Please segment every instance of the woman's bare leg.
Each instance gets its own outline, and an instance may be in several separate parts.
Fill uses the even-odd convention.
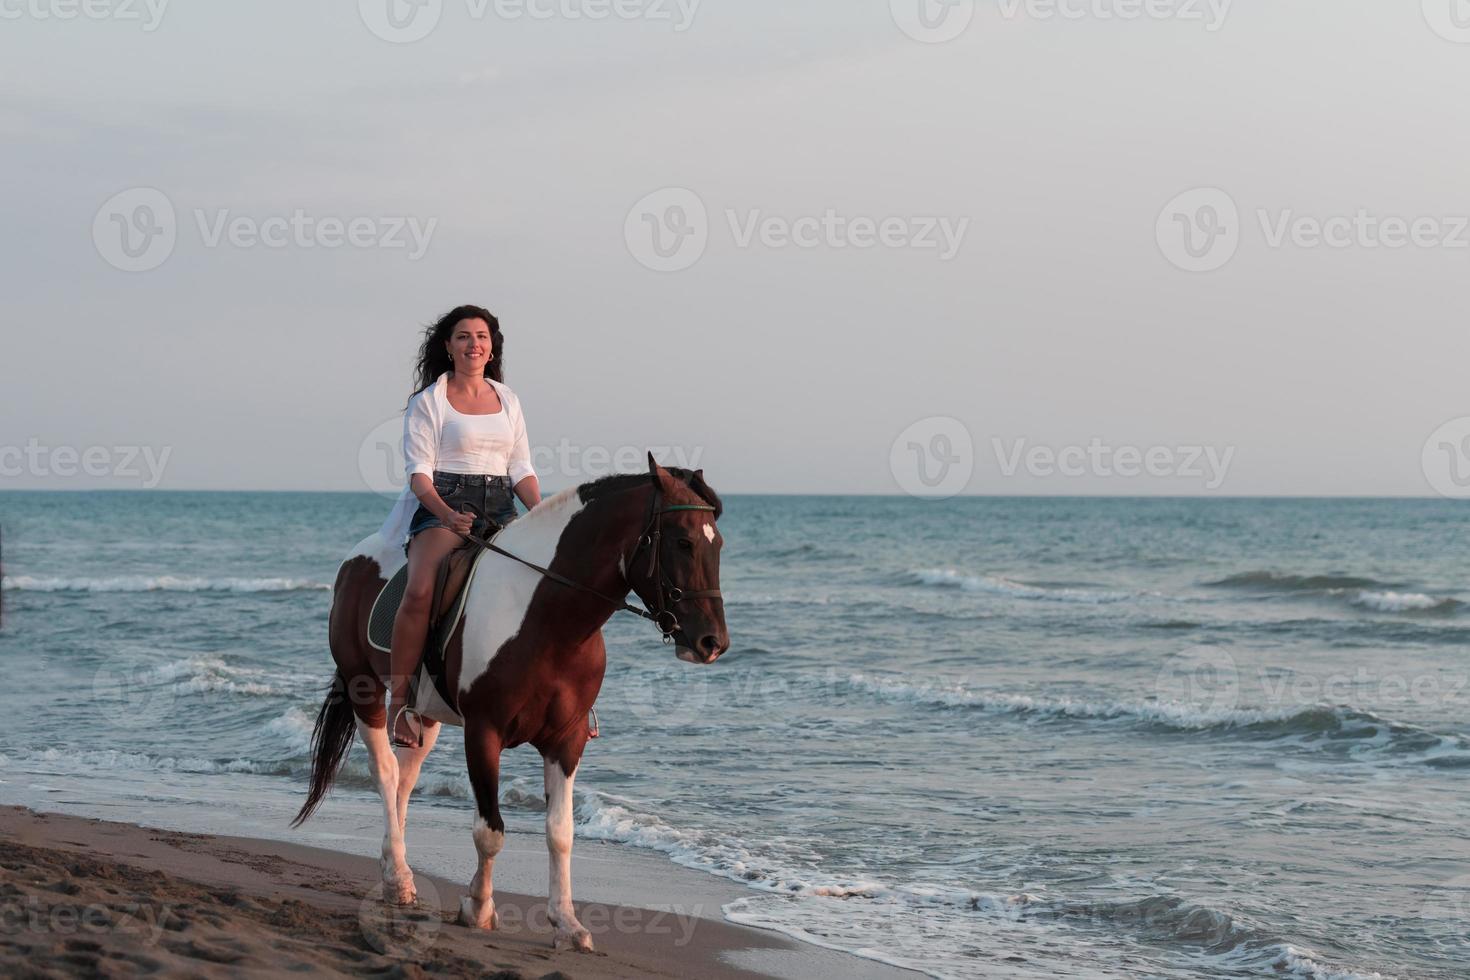
[[[423,655],[436,571],[442,560],[461,543],[462,538],[445,528],[433,527],[418,533],[410,542],[408,552],[408,577],[404,595],[396,615],[391,644],[389,680],[389,734],[395,745],[402,745],[405,738],[415,745],[418,739],[405,729],[405,720],[400,710],[406,702],[412,678],[418,671]]]

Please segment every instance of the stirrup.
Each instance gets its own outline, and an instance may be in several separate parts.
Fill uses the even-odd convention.
[[[390,743],[393,747],[418,748],[423,747],[423,734],[424,730],[423,715],[410,706],[406,704],[397,710],[389,726],[389,733]],[[412,714],[417,720],[416,741],[411,741],[399,735],[400,724],[406,724],[409,720],[406,716]]]

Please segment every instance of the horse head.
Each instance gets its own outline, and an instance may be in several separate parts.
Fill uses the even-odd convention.
[[[722,503],[704,481],[702,472],[661,467],[649,453],[649,476],[653,489],[648,519],[626,573],[629,584],[653,614],[665,637],[675,645],[676,657],[689,663],[711,664],[730,646],[719,585],[719,566],[722,538],[715,523],[722,512]]]

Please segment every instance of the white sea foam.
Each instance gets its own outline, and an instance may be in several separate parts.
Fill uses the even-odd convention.
[[[753,888],[790,896],[847,899],[858,898],[921,907],[944,906],[974,910],[998,909],[1022,902],[1028,897],[1001,898],[961,888],[925,883],[891,885],[866,879],[840,879],[826,876],[811,868],[800,870],[796,864],[809,864],[816,855],[791,855],[790,863],[757,853],[729,835],[718,835],[673,827],[657,816],[638,810],[635,802],[600,792],[578,792],[576,834],[581,838],[618,843],[663,853],[677,864],[741,882]]]
[[[0,590],[11,591],[65,592],[241,592],[330,591],[331,585],[306,580],[281,577],[243,578],[217,578],[162,576],[119,576],[100,578],[71,578],[24,576],[7,576],[0,580]]]
[[[247,759],[214,760],[201,757],[156,756],[151,754],[104,749],[72,750],[49,748],[19,752],[11,761],[12,765],[22,763],[28,768],[39,764],[48,768],[53,767],[69,772],[95,772],[100,770],[181,772],[203,774],[248,773],[272,775],[286,775],[290,770],[281,762],[263,762]]]
[[[292,707],[284,714],[267,723],[263,731],[273,742],[277,742],[289,751],[284,754],[291,756],[304,756],[309,755],[314,722],[302,708]]]
[[[1379,972],[1364,973],[1341,969],[1326,964],[1313,954],[1309,954],[1290,945],[1286,944],[1276,948],[1276,957],[1271,964],[1273,971],[1279,974],[1311,980],[1392,980],[1392,978]]]
[[[1450,607],[1458,604],[1456,600],[1416,593],[1401,593],[1389,591],[1359,591],[1350,600],[1351,604],[1381,612],[1400,612],[1423,611]]]
[[[1388,613],[1438,612],[1450,613],[1462,608],[1465,603],[1452,597],[1431,595],[1417,592],[1401,592],[1389,584],[1368,578],[1335,574],[1327,575],[1303,575],[1283,574],[1267,571],[1256,571],[1235,575],[1205,584],[1212,587],[1231,588],[1260,594],[1266,598],[1286,597],[1312,599],[1331,598],[1362,609]]]
[[[193,695],[223,693],[259,697],[273,697],[315,692],[319,680],[268,671],[264,669],[233,665],[216,655],[200,655],[149,668],[140,674],[138,680],[145,684],[169,685],[174,695]]]
[[[1136,597],[1133,593],[1110,591],[1096,591],[1071,588],[1034,586],[1015,582],[1003,577],[965,575],[954,569],[919,569],[910,573],[916,582],[924,585],[962,589],[966,591],[982,592],[1030,600],[1092,604],[1107,604],[1127,601]]]

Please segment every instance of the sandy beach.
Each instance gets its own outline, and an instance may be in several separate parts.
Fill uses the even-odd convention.
[[[779,935],[682,913],[578,901],[578,913],[599,947],[593,955],[553,950],[542,899],[497,890],[501,929],[491,934],[462,928],[452,921],[464,885],[422,873],[417,877],[421,903],[411,910],[384,907],[373,859],[282,842],[178,832],[10,806],[0,810],[0,973],[12,977],[136,976],[175,977],[248,977],[298,973],[382,977],[445,977],[554,978],[825,976],[861,977],[918,976],[795,942]]]

